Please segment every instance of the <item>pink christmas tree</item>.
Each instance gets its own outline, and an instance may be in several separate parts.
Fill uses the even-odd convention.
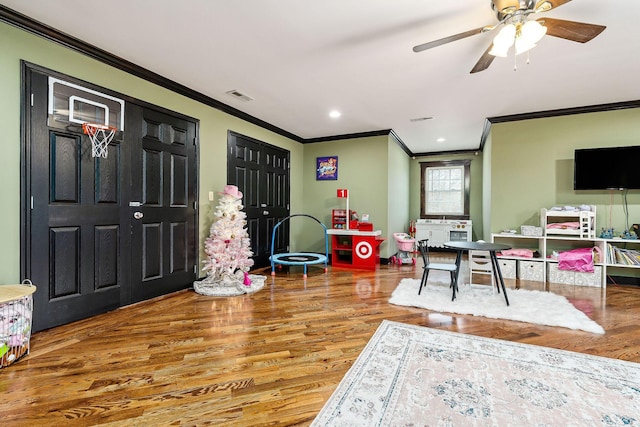
[[[205,252],[208,258],[203,269],[211,277],[223,278],[225,276],[235,276],[238,271],[248,272],[253,263],[251,258],[253,254],[250,248],[250,241],[246,228],[246,214],[242,209],[242,193],[234,186],[226,186],[215,212],[216,219],[210,230],[210,235],[205,241]]]
[[[248,275],[248,271],[254,264],[252,257],[251,244],[246,227],[246,214],[243,210],[242,199],[242,194],[235,185],[227,185],[221,195],[214,214],[216,218],[210,230],[210,235],[205,241],[204,253],[208,256],[204,263],[203,270],[207,272],[207,279],[194,283],[194,288],[197,292],[209,295],[234,295],[254,291],[262,287],[264,281],[263,276]],[[263,283],[252,283],[257,280]]]

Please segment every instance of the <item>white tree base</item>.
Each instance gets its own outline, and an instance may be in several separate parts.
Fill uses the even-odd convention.
[[[266,276],[254,275],[250,274],[249,277],[251,281],[250,285],[244,285],[243,281],[235,277],[226,276],[221,278],[208,277],[201,281],[194,281],[194,291],[200,294],[210,296],[236,296],[244,294],[251,294],[256,292],[263,288],[265,284]]]

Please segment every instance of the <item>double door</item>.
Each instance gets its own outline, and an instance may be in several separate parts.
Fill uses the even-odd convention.
[[[289,216],[290,181],[289,176],[289,152],[280,148],[265,143],[233,132],[229,132],[228,139],[228,183],[235,185],[243,192],[244,209],[246,213],[248,233],[251,241],[251,246],[255,268],[270,265],[269,260],[273,228],[278,222]],[[278,233],[274,241],[274,253],[288,252],[289,244],[289,226],[288,221],[278,227]]]
[[[107,158],[92,157],[90,138],[72,127],[49,126],[47,114],[47,74],[28,68],[24,95],[33,99],[33,106],[25,106],[26,128],[23,182],[23,220],[22,277],[29,277],[38,288],[34,296],[33,329],[39,330],[81,319],[125,305],[189,287],[196,277],[197,247],[196,178],[196,121],[149,105],[126,102],[125,130],[108,147]]]

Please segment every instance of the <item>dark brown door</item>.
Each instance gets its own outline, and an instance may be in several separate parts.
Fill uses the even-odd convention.
[[[33,99],[32,106],[25,105],[25,138],[22,211],[23,223],[22,276],[30,279],[38,287],[34,297],[33,329],[37,331],[84,318],[138,301],[188,287],[196,279],[197,243],[196,185],[197,181],[196,137],[197,122],[174,113],[128,101],[126,105],[125,131],[109,145],[107,158],[92,158],[90,141],[77,126],[49,126],[47,107],[48,86],[46,73],[27,68],[25,72],[25,99]]]
[[[196,194],[197,173],[196,152],[196,124],[183,118],[148,108],[128,105],[126,119],[127,141],[142,148],[134,150],[132,157],[132,201],[130,205],[130,215],[132,227],[132,301],[139,301],[178,290],[191,285],[196,277],[195,265],[197,261]]]
[[[263,267],[269,265],[270,248],[273,228],[277,222],[289,215],[290,186],[289,171],[289,160],[290,156],[288,151],[233,132],[229,132],[228,139],[228,183],[235,185],[243,192],[243,201],[247,219],[247,226],[254,255],[254,267]],[[274,247],[274,252],[279,253],[288,251],[289,231],[288,224],[283,224],[278,230],[278,234]]]

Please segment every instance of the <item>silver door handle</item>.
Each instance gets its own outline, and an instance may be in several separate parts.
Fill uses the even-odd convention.
[[[263,211],[263,215],[269,215],[269,211],[265,211],[267,210]]]
[[[133,217],[138,220],[142,218],[143,218],[144,214],[142,212],[136,211],[135,213],[134,211]]]

